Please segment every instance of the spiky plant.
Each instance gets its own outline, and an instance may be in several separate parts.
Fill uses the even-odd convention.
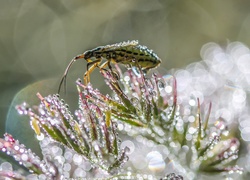
[[[218,119],[215,124],[209,123],[212,103],[205,105],[199,103],[199,99],[192,99],[191,104],[179,103],[176,87],[177,82],[173,76],[162,76],[156,72],[147,77],[138,67],[136,71],[127,70],[124,74],[117,65],[115,70],[100,70],[108,86],[114,94],[104,95],[90,84],[83,85],[79,79],[76,83],[79,97],[79,107],[73,115],[69,110],[68,105],[55,94],[44,97],[38,93],[37,95],[41,102],[38,106],[30,106],[24,103],[15,107],[20,115],[27,115],[30,119],[30,125],[35,132],[39,141],[43,157],[40,158],[9,134],[5,134],[4,139],[0,139],[0,150],[11,156],[29,171],[29,175],[23,174],[10,168],[5,168],[4,162],[1,167],[0,176],[12,179],[59,179],[76,178],[129,179],[196,179],[206,174],[217,174],[237,172],[241,173],[242,169],[233,163],[238,156],[239,141],[230,133],[222,119]],[[144,159],[137,159],[144,155]]]

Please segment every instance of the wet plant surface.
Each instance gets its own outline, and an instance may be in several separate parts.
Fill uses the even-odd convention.
[[[207,59],[207,69],[202,69],[206,66],[203,61],[189,66],[186,70],[178,70],[172,75],[162,75],[154,70],[149,74],[145,74],[140,67],[135,67],[122,71],[117,63],[112,69],[100,69],[103,79],[112,92],[111,94],[104,94],[90,83],[84,84],[79,78],[76,82],[76,87],[78,94],[78,107],[73,113],[69,109],[69,105],[57,94],[45,95],[37,93],[40,104],[30,106],[25,102],[15,108],[20,115],[29,116],[30,124],[39,142],[42,156],[38,156],[10,135],[6,133],[0,141],[1,151],[14,158],[24,168],[20,169],[14,163],[2,162],[0,176],[12,179],[53,179],[82,178],[91,179],[95,178],[108,179],[193,179],[202,178],[206,179],[217,178],[243,178],[248,174],[244,170],[245,164],[243,159],[238,160],[239,153],[245,142],[241,145],[237,132],[230,122],[226,113],[219,115],[215,114],[220,106],[226,105],[225,101],[216,102],[214,96],[220,97],[221,89],[211,86],[209,91],[205,89],[200,89],[202,85],[201,80],[204,76],[197,76],[197,71],[204,75],[205,71],[212,85],[215,80],[214,73],[220,73]],[[225,107],[230,108],[236,108],[234,118],[240,113],[246,112],[240,103],[244,102],[244,88],[234,90],[232,101],[236,102]],[[227,76],[218,76],[217,81],[228,83]],[[235,43],[228,47],[235,46],[234,50],[238,48],[246,48],[241,44]],[[247,131],[241,130],[241,137],[245,140]],[[217,46],[212,46],[215,50],[209,52],[218,52]],[[229,53],[221,49],[220,53]],[[230,84],[237,83],[231,80]],[[242,66],[237,66],[240,71]]]

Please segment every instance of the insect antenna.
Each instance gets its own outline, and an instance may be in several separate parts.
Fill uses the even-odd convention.
[[[66,93],[66,80],[68,72],[73,63],[78,59],[80,59],[76,57],[72,59],[68,65],[61,79],[58,90],[58,95],[60,93],[61,87],[64,82],[64,90]]]

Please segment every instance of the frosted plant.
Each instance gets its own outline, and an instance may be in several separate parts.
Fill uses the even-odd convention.
[[[41,151],[43,155],[41,159],[7,133],[0,141],[0,149],[5,152],[29,170],[29,174],[16,171],[6,162],[0,166],[0,176],[12,179],[65,179],[69,178],[88,179],[98,178],[107,179],[184,179],[208,178],[215,174],[219,177],[226,176],[230,177],[232,173],[238,178],[242,172],[242,168],[235,165],[240,145],[239,141],[230,130],[223,117],[214,118],[212,112],[213,102],[205,102],[198,97],[194,97],[189,94],[179,96],[178,91],[179,83],[174,76],[169,75],[163,76],[157,73],[145,76],[139,68],[122,72],[119,67],[115,66],[116,72],[108,70],[100,70],[108,86],[114,94],[106,95],[102,94],[99,90],[94,88],[91,84],[85,85],[79,80],[76,81],[79,98],[79,108],[72,114],[69,110],[68,106],[57,94],[44,97],[38,93],[37,95],[41,102],[38,106],[30,106],[24,103],[16,107],[19,114],[29,116],[31,126],[40,142]],[[214,122],[210,123],[211,116]],[[185,97],[185,101],[179,98]]]

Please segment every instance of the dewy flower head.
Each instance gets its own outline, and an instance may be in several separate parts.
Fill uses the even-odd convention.
[[[178,98],[177,89],[178,81],[171,75],[162,76],[155,72],[150,75],[146,76],[140,67],[128,70],[124,74],[116,64],[113,70],[100,69],[106,83],[113,93],[112,95],[104,95],[90,84],[83,85],[79,79],[76,83],[79,96],[79,107],[74,114],[70,112],[67,104],[56,95],[51,95],[44,97],[38,93],[38,97],[41,101],[40,105],[31,107],[25,103],[16,107],[19,113],[30,117],[30,123],[39,140],[43,156],[41,162],[43,169],[39,165],[27,166],[25,161],[22,165],[31,170],[32,176],[44,178],[96,178],[119,179],[166,179],[177,178],[196,179],[207,173],[235,172],[241,173],[242,169],[237,166],[228,167],[238,156],[239,141],[230,134],[223,118],[218,118],[214,125],[209,122],[211,113],[212,103],[205,105],[201,103],[199,98],[185,97],[190,99],[187,103]],[[1,139],[1,150],[6,151],[8,140]],[[16,146],[8,146],[14,153],[19,154],[13,150]],[[29,155],[21,160],[29,161]],[[36,166],[36,171],[30,168]]]

